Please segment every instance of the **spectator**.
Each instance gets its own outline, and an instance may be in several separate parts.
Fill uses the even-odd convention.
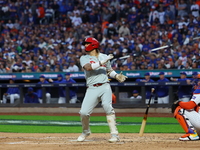
[[[152,64],[151,61],[145,62],[145,58],[149,57],[149,49],[167,45],[170,40],[173,45],[170,50],[173,56],[168,63],[171,70],[175,61],[177,66],[176,57],[180,57],[180,51],[185,50],[188,61],[192,57],[192,61],[187,64],[183,61],[184,68],[198,68],[200,65],[198,65],[199,41],[192,38],[199,36],[199,17],[193,17],[194,13],[189,14],[186,10],[191,10],[195,2],[188,1],[182,2],[178,5],[173,1],[148,1],[134,2],[134,6],[131,2],[120,1],[120,6],[118,1],[112,1],[110,5],[100,2],[97,4],[93,1],[85,1],[86,3],[79,1],[74,2],[60,1],[56,1],[50,2],[45,0],[41,3],[38,1],[20,1],[20,6],[18,1],[11,4],[5,3],[1,5],[0,11],[0,31],[1,35],[0,40],[0,59],[5,60],[4,66],[11,69],[7,72],[22,72],[21,65],[13,65],[21,59],[20,63],[25,59],[26,55],[30,55],[30,59],[36,66],[43,65],[41,69],[35,68],[38,72],[46,70],[46,64],[50,64],[52,71],[62,71],[64,65],[68,62],[72,60],[76,61],[76,65],[81,69],[79,59],[84,53],[84,47],[80,45],[82,39],[86,36],[95,36],[101,43],[103,53],[114,53],[117,57],[121,55],[126,44],[128,50],[126,55],[136,54],[133,59],[140,59],[146,65],[136,65],[136,69],[147,69],[147,65]],[[48,15],[48,9],[55,11],[54,20],[47,23],[44,18]],[[74,18],[76,13],[81,15],[82,22],[76,27],[70,18]],[[110,29],[110,23],[116,30],[116,34],[107,35]],[[166,59],[162,50],[154,52],[162,59]],[[168,66],[163,68],[163,64],[154,64],[154,68],[163,69],[168,69]],[[113,65],[117,71],[121,65],[121,61],[116,61]],[[187,7],[183,10],[187,13],[181,13],[181,5],[184,6],[187,2]],[[104,12],[102,21],[101,9]],[[156,12],[161,15],[153,15],[153,12]],[[147,20],[155,20],[150,24]],[[162,7],[165,12],[163,19],[163,14]],[[182,14],[180,15],[175,15],[175,12]],[[56,65],[59,60],[59,67]],[[43,61],[42,65],[38,62]],[[106,34],[106,38],[102,37]],[[79,51],[78,55],[75,53]],[[191,56],[195,54],[195,57]]]
[[[157,11],[155,6],[152,6],[151,9],[152,9],[149,15],[149,21],[152,25],[154,21],[159,18],[159,16],[158,11]]]
[[[69,89],[70,91],[69,92],[70,96],[69,94],[70,99],[69,103],[73,103],[72,104],[77,102],[77,87],[70,87]],[[66,73],[65,76],[64,84],[65,83],[75,83],[77,82],[70,77],[70,73]],[[65,96],[66,98],[66,95]]]
[[[82,19],[78,13],[75,13],[75,16],[71,18],[71,21],[74,26],[80,26],[82,23]]]
[[[118,32],[120,37],[122,37],[130,35],[130,29],[128,27],[128,23],[126,23],[123,21],[121,26],[120,27]]]
[[[43,98],[42,100],[43,97],[42,88],[39,88],[39,90],[38,88],[36,92],[39,98],[39,102],[42,103],[43,103]],[[46,95],[45,93],[46,99],[46,103],[50,103],[51,96],[50,91],[50,89],[48,88],[46,88]],[[39,84],[45,84],[49,83],[46,79],[44,75],[40,75],[39,80],[41,81],[39,82],[37,83]]]
[[[54,17],[55,13],[54,10],[53,10],[51,5],[49,5],[45,11],[45,18],[47,21],[47,23],[52,23],[50,22],[54,21]]]
[[[36,9],[37,13],[37,24],[41,23],[42,20],[45,16],[45,10],[42,4],[39,4],[37,10]]]
[[[112,36],[116,36],[117,34],[116,30],[113,24],[111,24],[113,23],[109,24],[107,31],[107,36],[110,40],[112,37]]]
[[[70,66],[69,64],[68,70],[71,72],[75,72],[79,71],[79,69],[77,65],[75,65],[75,61],[70,61]]]
[[[9,87],[7,90],[7,92],[3,94],[3,102],[4,104],[7,103],[7,99],[10,99],[10,103],[13,104],[14,104],[14,102],[15,100],[20,98],[19,94],[20,92],[19,93],[19,88],[17,87]],[[9,79],[9,84],[14,84],[14,79]]]
[[[169,103],[169,87],[165,85],[160,85],[162,86],[156,86],[156,90],[155,90],[158,97],[158,102],[156,103],[160,104],[162,103],[166,104]],[[159,75],[160,79],[156,82],[169,82],[169,81],[166,77],[165,79],[165,75],[164,72],[160,72]]]
[[[184,0],[180,0],[180,3],[178,5],[178,9],[177,7],[178,12],[178,16],[183,17],[187,15],[188,15],[187,10],[187,5]]]
[[[39,100],[38,95],[34,92],[32,87],[29,87],[28,89],[28,93],[25,94],[25,98],[24,103],[40,103]]]
[[[133,90],[132,94],[133,95],[129,98],[134,100],[135,99],[142,99],[142,96],[140,96],[138,91],[137,90]]]
[[[200,5],[196,4],[196,0],[193,0],[193,3],[190,8],[191,11],[193,16],[195,17],[199,17],[199,6]]]
[[[183,61],[182,62],[182,65],[185,66],[187,62],[187,58],[186,51],[184,49],[181,53],[181,57],[180,55],[179,60]]]
[[[3,64],[0,64],[0,73],[6,73],[6,70]]]

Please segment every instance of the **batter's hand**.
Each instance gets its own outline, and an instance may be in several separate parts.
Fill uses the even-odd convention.
[[[128,77],[122,74],[122,71],[121,73],[116,75],[116,80],[119,80],[117,81],[121,83],[124,82]]]
[[[114,57],[113,54],[110,54],[106,56],[108,57],[104,60],[100,61],[101,65],[103,65],[107,63],[108,61]]]

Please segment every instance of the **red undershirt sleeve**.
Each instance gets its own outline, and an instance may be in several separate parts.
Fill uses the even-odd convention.
[[[185,109],[193,109],[196,105],[197,104],[193,101],[188,101],[190,102],[179,102],[179,106],[180,106]]]

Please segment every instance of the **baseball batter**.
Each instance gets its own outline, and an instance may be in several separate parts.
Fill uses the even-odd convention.
[[[113,54],[107,55],[100,53],[99,48],[99,43],[95,38],[89,37],[84,40],[83,45],[85,46],[85,50],[87,53],[87,55],[81,56],[80,61],[82,67],[83,67],[85,75],[87,87],[86,93],[81,107],[80,114],[82,126],[82,134],[78,137],[77,141],[82,142],[80,141],[84,141],[86,137],[90,135],[91,131],[90,132],[89,121],[90,115],[97,104],[101,101],[102,106],[106,114],[107,121],[110,129],[111,135],[111,139],[110,137],[109,142],[115,142],[120,141],[118,134],[118,130],[117,130],[115,118],[115,114],[114,110],[112,106],[112,93],[108,78],[108,76],[109,76],[116,79],[120,82],[124,82],[125,81],[127,77],[122,74],[118,74],[111,68],[110,61],[113,57]]]
[[[172,112],[174,112],[174,116],[182,127],[186,133],[186,134],[181,137],[180,140],[188,141],[189,140],[199,140],[200,130],[200,110],[198,105],[200,104],[200,73],[198,76],[198,81],[196,90],[194,91],[192,99],[188,102],[179,101],[175,102],[172,106]]]

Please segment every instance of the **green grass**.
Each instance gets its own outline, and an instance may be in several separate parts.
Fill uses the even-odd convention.
[[[42,125],[34,125],[12,124],[0,124],[0,132],[4,132],[25,133],[80,133],[82,129],[80,125],[67,126],[63,125],[50,125],[46,124]],[[177,120],[173,118],[157,117],[148,117],[147,124],[145,128],[145,133],[181,133],[185,132],[183,130],[177,122]],[[42,120],[51,121],[61,121],[59,122],[65,121],[63,122],[72,121],[76,121],[80,122],[80,117],[78,116],[30,116],[4,115],[0,115],[0,120],[21,120],[44,121]],[[117,126],[120,133],[138,133],[140,129],[141,124],[143,117],[117,117],[117,120],[116,120],[119,124],[118,126]],[[109,133],[109,127],[107,126],[103,126],[97,125],[99,126],[90,126],[92,132],[95,133]],[[104,116],[100,116],[96,117],[92,116],[91,115],[90,122],[106,122],[106,117]],[[133,124],[135,123],[137,125],[129,125],[130,123]],[[125,125],[119,125],[123,124],[124,123],[128,123]]]

